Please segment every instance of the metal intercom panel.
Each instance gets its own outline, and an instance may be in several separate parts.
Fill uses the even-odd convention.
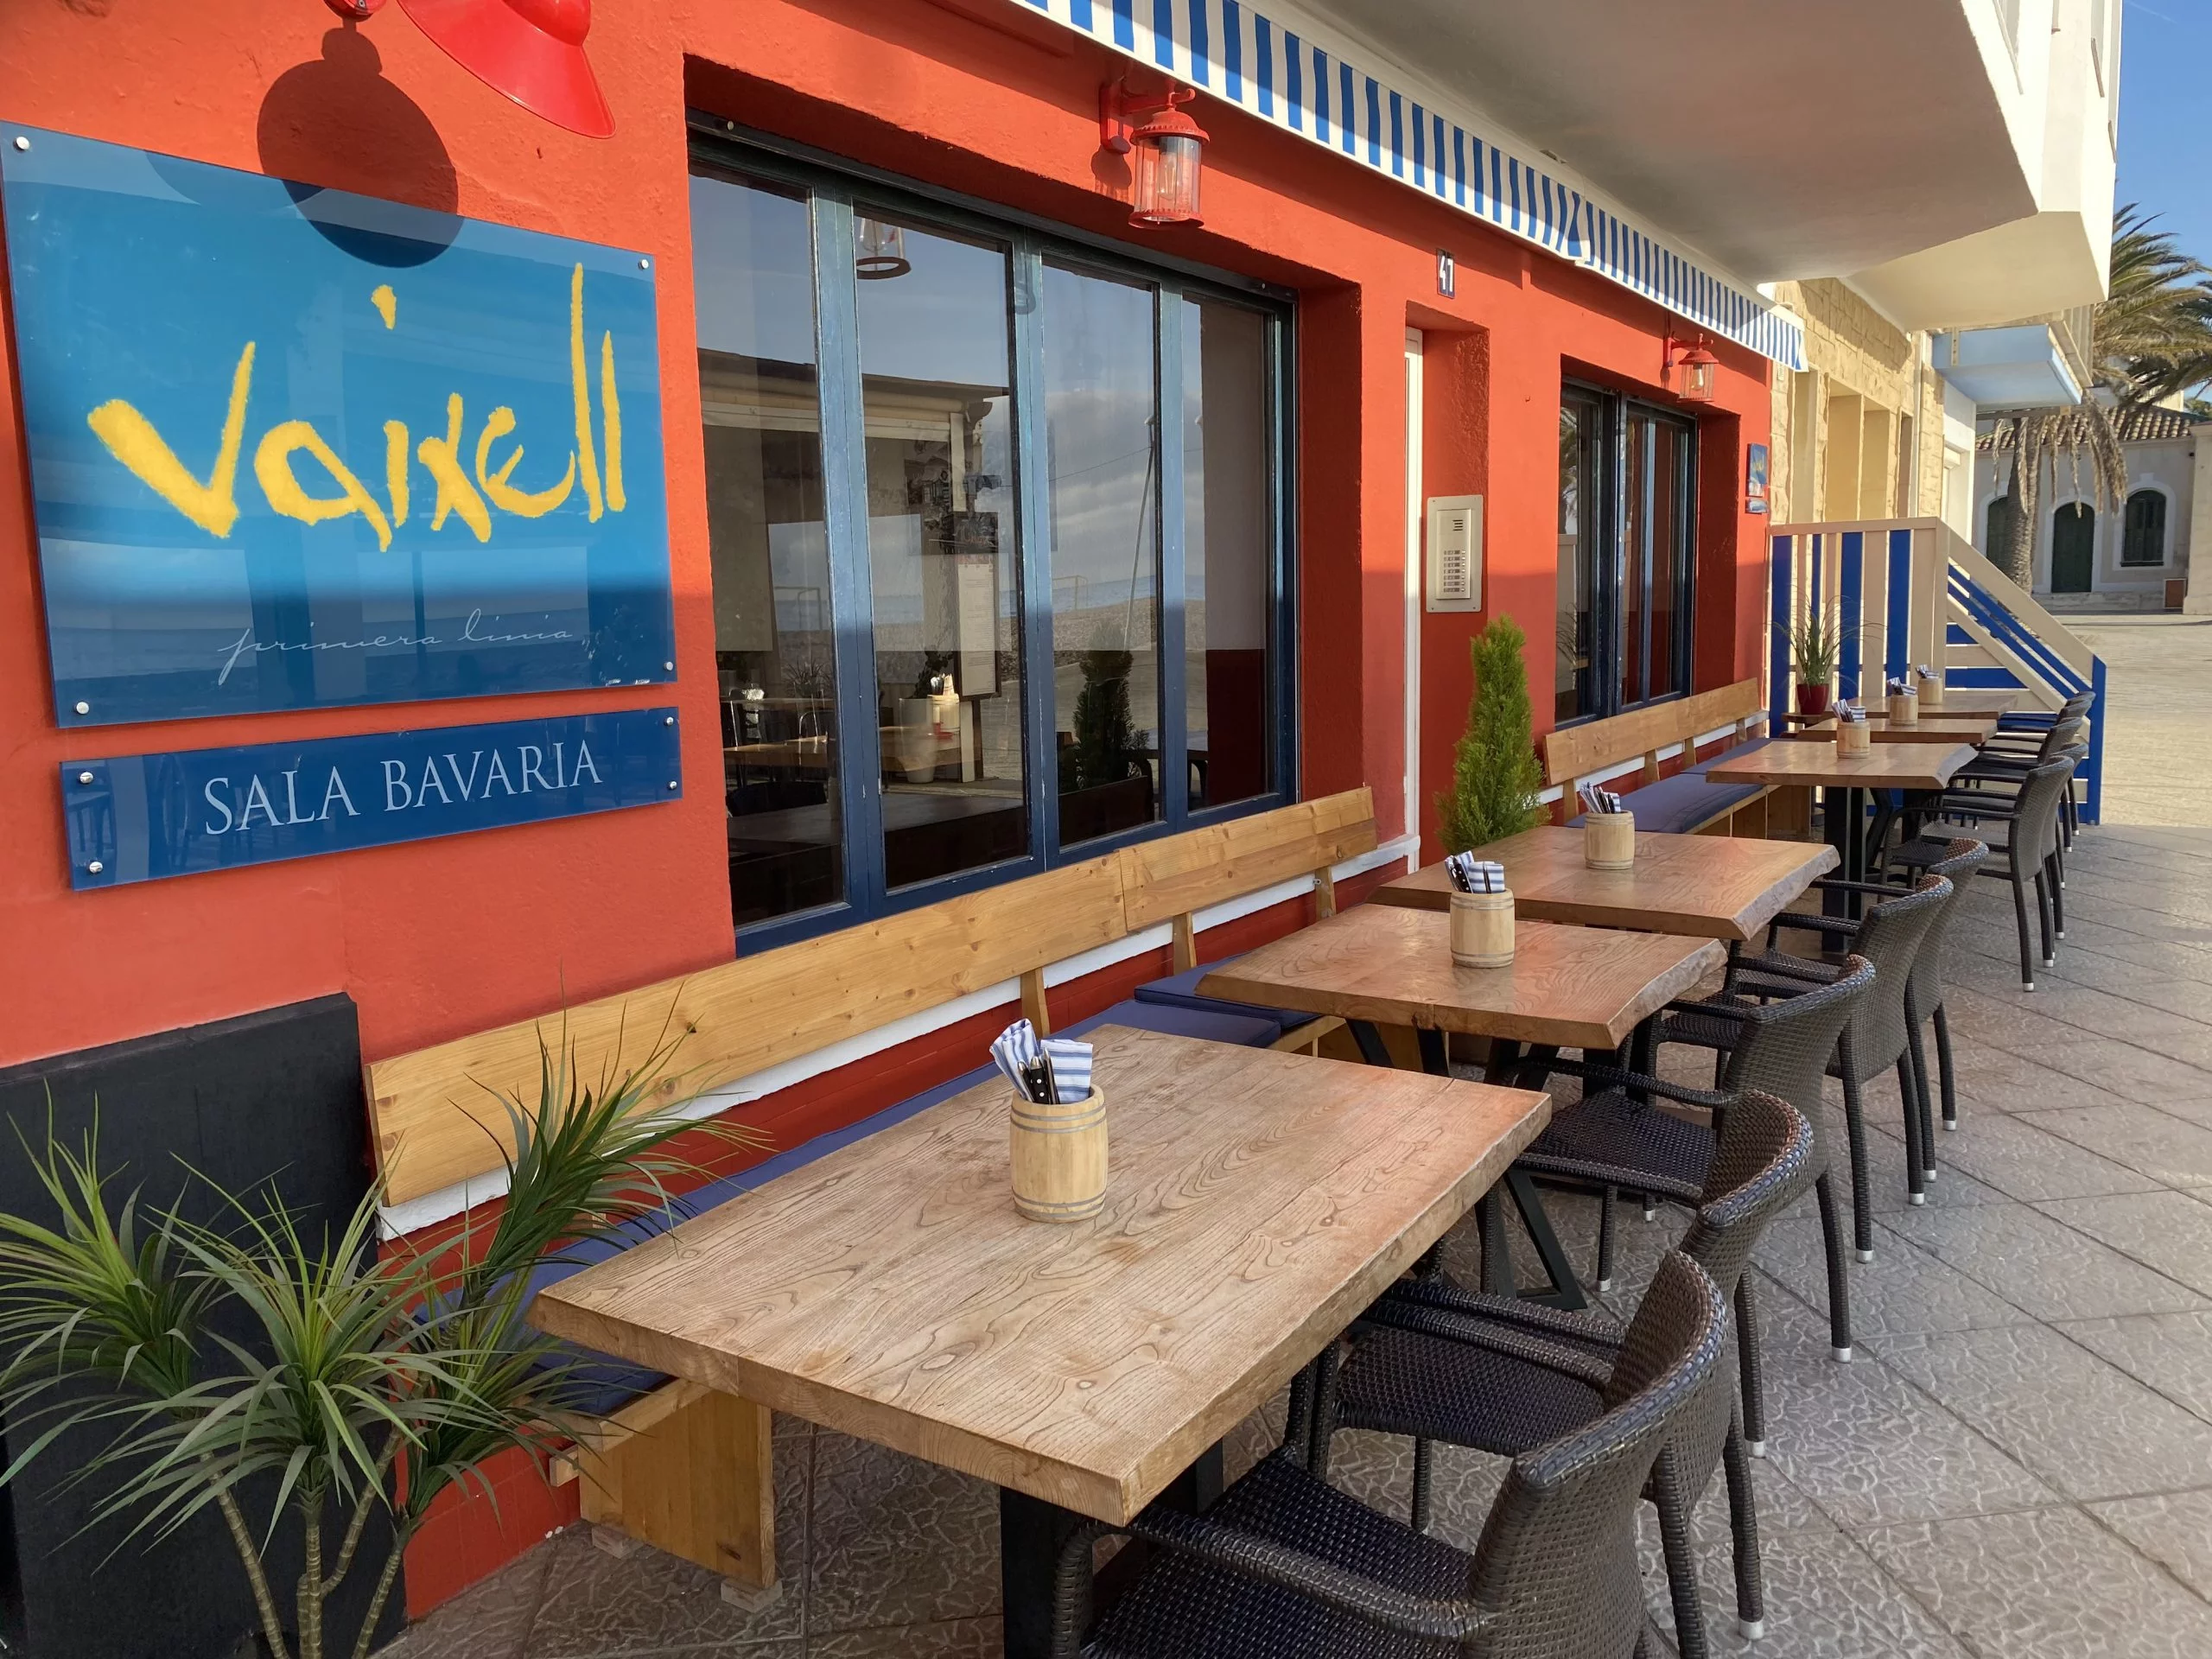
[[[1428,498],[1427,505],[1426,543],[1426,608],[1430,613],[1479,611],[1483,605],[1484,497],[1478,495]]]

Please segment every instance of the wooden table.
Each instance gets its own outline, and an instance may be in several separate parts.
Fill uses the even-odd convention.
[[[1874,743],[1865,755],[1839,757],[1833,741],[1777,741],[1736,760],[1713,762],[1706,773],[1712,781],[1821,787],[1824,794],[1824,818],[1827,842],[1836,848],[1846,880],[1862,881],[1867,878],[1866,791],[1875,789],[1921,792],[1940,791],[1975,754],[1968,743]],[[1828,894],[1827,907],[1833,913],[1856,913],[1855,895]]]
[[[1730,941],[1749,940],[1839,859],[1826,843],[1649,832],[1637,834],[1636,866],[1626,871],[1592,870],[1585,862],[1583,830],[1541,826],[1477,849],[1478,857],[1503,864],[1519,919],[1634,930]],[[1450,885],[1440,862],[1388,883],[1371,896],[1378,903],[1438,911],[1448,909]]]
[[[1052,1585],[1062,1544],[1086,1516],[1122,1523],[1163,1491],[1200,1505],[1218,1485],[1218,1441],[1267,1401],[1458,1222],[1549,1120],[1546,1096],[1402,1071],[1390,1076],[1313,1058],[1105,1027],[1095,1034],[1096,1079],[1108,1101],[1112,1174],[1103,1213],[1064,1227],[1022,1220],[1009,1198],[1007,1089],[995,1080],[821,1159],[539,1294],[530,1316],[544,1331],[998,1484],[1008,1656],[1026,1659],[1048,1651]]]
[[[1446,1033],[1480,1034],[1492,1040],[1489,1078],[1497,1084],[1554,1058],[1561,1047],[1618,1052],[1654,1015],[1727,958],[1716,940],[1517,920],[1513,964],[1496,970],[1459,968],[1450,958],[1446,914],[1399,905],[1361,905],[1224,963],[1204,977],[1203,995],[1344,1018],[1365,1059],[1375,1067],[1393,1065],[1376,1025],[1410,1026],[1417,1032],[1424,1071],[1447,1074]],[[1527,1175],[1514,1172],[1507,1186],[1552,1281],[1546,1298],[1568,1308],[1584,1306],[1582,1294]],[[1510,1290],[1510,1268],[1492,1205],[1485,1217],[1487,1287]]]
[[[1967,715],[1946,712],[1923,715],[1919,724],[1910,727],[1895,726],[1885,715],[1870,713],[1866,720],[1874,742],[1968,743],[1979,748],[1998,730],[1998,717],[1993,715]],[[1834,742],[1835,728],[1832,722],[1814,723],[1786,734],[1790,741]]]
[[[1942,708],[1939,710],[1923,710],[1923,720],[1931,713],[2004,715],[2018,709],[2024,694],[2018,688],[1947,688],[1944,693]]]

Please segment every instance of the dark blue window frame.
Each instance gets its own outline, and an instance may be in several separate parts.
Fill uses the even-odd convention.
[[[1698,565],[1698,423],[1679,411],[1652,404],[1595,384],[1568,378],[1563,384],[1563,398],[1580,404],[1595,420],[1582,437],[1582,546],[1577,553],[1588,561],[1594,616],[1588,681],[1582,688],[1586,706],[1557,726],[1563,728],[1688,696],[1695,683],[1694,661]],[[1660,526],[1656,509],[1656,442],[1649,446],[1643,467],[1643,499],[1631,511],[1629,448],[1636,441],[1630,416],[1644,417],[1647,438],[1658,422],[1675,429],[1680,442],[1673,487],[1681,512],[1672,531],[1682,573],[1675,590],[1674,631],[1669,641],[1675,684],[1633,701],[1622,697],[1618,681],[1624,660],[1632,656],[1648,689],[1653,644],[1653,577]],[[1624,603],[1631,559],[1645,600],[1636,639],[1627,638]],[[1643,524],[1643,541],[1631,548],[1627,527],[1634,521]]]
[[[886,881],[879,761],[874,745],[847,741],[838,746],[846,894],[843,900],[739,928],[740,950],[749,954],[1099,855],[1125,845],[1282,806],[1298,798],[1294,440],[1290,386],[1295,312],[1286,291],[932,188],[695,112],[690,154],[695,170],[770,180],[806,192],[812,229],[826,536],[829,543],[839,725],[844,733],[873,731],[876,723],[864,429],[853,284],[824,276],[852,270],[855,203],[1002,242],[1011,251],[1016,463],[1028,848],[1023,855],[894,890]],[[1156,536],[1160,556],[1160,820],[1064,849],[1059,844],[1042,336],[1042,279],[1046,259],[1056,264],[1147,284],[1156,293],[1154,346],[1160,411]],[[1164,715],[1185,708],[1185,526],[1179,414],[1183,368],[1179,304],[1184,297],[1229,301],[1266,317],[1268,441],[1270,791],[1195,812],[1190,807],[1187,721]]]

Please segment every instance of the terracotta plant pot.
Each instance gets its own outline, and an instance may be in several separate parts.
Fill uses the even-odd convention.
[[[1817,718],[1827,712],[1830,706],[1830,689],[1826,683],[1815,684],[1800,682],[1795,687],[1796,709],[1799,715],[1808,719]]]

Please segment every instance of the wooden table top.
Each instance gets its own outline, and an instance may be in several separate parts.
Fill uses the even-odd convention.
[[[1108,1100],[1110,1176],[1103,1213],[1072,1225],[1027,1222],[1014,1211],[1009,1188],[1008,1087],[995,1079],[795,1171],[538,1294],[530,1317],[543,1330],[1114,1522],[1123,1522],[1271,1396],[1462,1217],[1549,1120],[1545,1095],[1109,1027],[1096,1033],[1096,1081]]]
[[[1936,710],[1923,710],[1923,719],[1930,714],[1984,714],[1994,715],[2012,712],[2019,707],[2024,693],[2018,688],[1948,688],[1944,691],[1942,709]]]
[[[1946,787],[1956,772],[1974,758],[1976,750],[1968,743],[1873,743],[1866,755],[1840,758],[1832,740],[1811,741],[1780,741],[1734,760],[1714,762],[1707,771],[1707,779],[1719,782],[1933,791]]]
[[[1381,1023],[1473,1033],[1563,1047],[1611,1049],[1624,1042],[1639,1022],[1688,989],[1726,957],[1719,943],[1664,933],[1603,930],[1518,918],[1516,901],[1516,959],[1505,969],[1459,968],[1450,957],[1447,914],[1396,905],[1363,904],[1221,965],[1198,988],[1206,995]]]
[[[1583,830],[1541,826],[1477,849],[1477,856],[1503,864],[1519,919],[1635,930],[1722,940],[1749,940],[1816,878],[1836,867],[1837,854],[1826,843],[1644,832],[1637,834],[1636,866],[1626,871],[1598,871],[1586,867]],[[1450,886],[1440,862],[1388,883],[1371,895],[1374,901],[1433,911],[1448,909]]]
[[[1911,727],[1897,727],[1885,715],[1870,712],[1866,719],[1875,742],[1967,743],[1980,747],[1997,730],[1997,715],[1958,715],[1947,712],[1922,715],[1921,723]],[[1791,740],[1833,742],[1835,730],[1834,723],[1817,724],[1785,734]]]

